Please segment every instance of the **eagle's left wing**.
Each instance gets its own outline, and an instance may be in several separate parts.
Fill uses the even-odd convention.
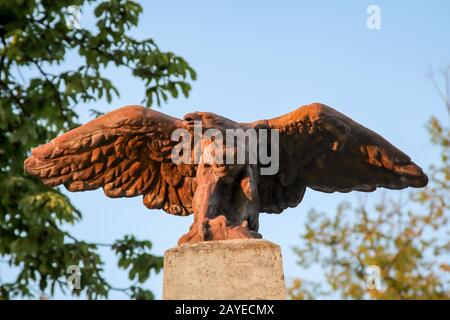
[[[301,200],[307,187],[324,192],[348,192],[354,190],[369,192],[381,187],[392,189],[400,189],[408,187],[424,187],[427,183],[428,179],[420,167],[415,164],[408,156],[395,147],[382,137],[335,110],[322,104],[315,103],[310,105],[304,106],[288,114],[268,120],[262,120],[243,125],[256,128],[279,129],[279,171],[274,175],[261,175],[259,182],[259,189],[261,201],[261,212],[278,213],[289,207],[296,207]]]
[[[161,209],[174,215],[187,215],[193,212],[192,201],[196,186],[195,179],[195,166],[182,164],[177,165],[172,161],[171,152],[176,142],[171,140],[171,133],[182,126],[182,120],[164,114],[141,106],[127,106],[106,114],[58,137],[46,144],[33,149],[30,157],[26,159],[24,166],[27,172],[41,179],[45,185],[52,186],[64,184],[69,191],[82,191],[103,188],[106,195],[113,198],[143,196],[144,204],[151,209]]]

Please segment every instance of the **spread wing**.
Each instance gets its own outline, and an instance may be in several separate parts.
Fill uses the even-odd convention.
[[[177,166],[170,159],[173,143],[170,138],[173,131],[181,126],[182,121],[150,109],[139,106],[127,106],[116,110],[62,135],[48,143],[32,150],[32,154],[25,162],[25,171],[38,177],[47,185],[52,186],[63,184],[70,191],[94,190],[102,187],[108,197],[131,197],[143,195],[144,204],[149,208],[157,208],[176,215],[186,215],[192,213],[192,199],[195,188],[195,167],[184,165]]]
[[[324,192],[348,192],[353,190],[369,192],[381,187],[392,189],[400,189],[408,187],[424,187],[427,183],[428,179],[420,167],[415,164],[408,156],[395,147],[382,137],[335,110],[322,104],[311,104],[300,108],[288,114],[268,120],[257,121],[248,125],[254,128],[279,129],[279,172],[273,176],[265,175],[260,176],[259,187],[261,199],[261,212],[278,213],[289,207],[296,207],[302,199],[307,187]]]

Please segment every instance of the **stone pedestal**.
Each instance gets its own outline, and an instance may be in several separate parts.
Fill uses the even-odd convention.
[[[285,299],[285,287],[281,253],[280,246],[268,241],[259,239],[209,241],[183,245],[167,250],[164,256],[164,278],[163,299],[169,300],[188,299],[222,299],[226,300],[241,299]]]

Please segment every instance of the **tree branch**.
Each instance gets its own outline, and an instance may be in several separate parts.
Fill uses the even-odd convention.
[[[43,70],[39,63],[34,60],[32,60],[32,62],[37,68],[41,74],[45,79],[45,80],[52,89],[55,95],[57,101],[56,101],[59,108],[60,114],[64,121],[65,121],[70,124],[71,124],[71,122],[64,112],[65,108],[61,100],[60,93],[58,89],[55,85],[49,78],[49,74]]]
[[[430,79],[439,96],[440,96],[446,106],[448,113],[450,117],[450,79],[449,81],[450,73],[450,65],[447,69],[443,69],[442,72],[444,79],[445,85],[445,89],[444,87],[445,92],[442,90],[437,82],[433,71],[430,71]]]

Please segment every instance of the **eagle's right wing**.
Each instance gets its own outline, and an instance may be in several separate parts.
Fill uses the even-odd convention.
[[[274,175],[261,175],[259,183],[259,189],[261,201],[261,211],[278,213],[289,207],[296,207],[301,200],[307,187],[324,192],[348,192],[354,190],[370,192],[379,187],[393,189],[400,189],[408,187],[422,187],[426,185],[428,180],[422,169],[418,166],[405,154],[399,150],[382,137],[335,110],[322,104],[317,103],[301,107],[294,111],[282,116],[268,120],[262,120],[246,125],[255,128],[279,129],[279,172]]]
[[[102,187],[108,197],[131,197],[143,195],[144,204],[149,208],[162,209],[169,213],[180,215],[192,214],[192,198],[195,191],[195,167],[188,165],[175,165],[171,159],[171,150],[176,142],[171,141],[171,133],[181,126],[182,121],[159,112],[139,106],[126,106],[109,113],[58,137],[46,144],[33,149],[31,156],[25,160],[25,171],[40,178],[46,185],[53,186],[64,184],[69,191],[93,190]]]

